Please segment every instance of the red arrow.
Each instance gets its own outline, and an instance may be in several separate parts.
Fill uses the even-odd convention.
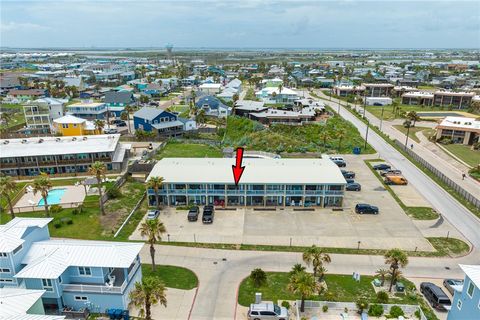
[[[241,166],[243,157],[244,148],[237,148],[236,151],[236,165],[232,165],[232,169],[235,183],[235,185],[239,185],[238,184],[245,168],[244,166]]]

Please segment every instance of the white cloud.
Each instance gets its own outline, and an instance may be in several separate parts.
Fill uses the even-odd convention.
[[[0,32],[21,31],[39,31],[50,30],[51,28],[47,26],[26,22],[1,22],[0,25]]]

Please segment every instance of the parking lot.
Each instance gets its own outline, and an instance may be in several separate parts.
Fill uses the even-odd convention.
[[[187,222],[187,211],[177,210],[173,207],[162,210],[160,217],[167,229],[170,241],[222,243],[308,246],[312,244],[329,247],[372,248],[382,249],[398,247],[408,250],[433,250],[431,244],[423,237],[422,233],[373,174],[364,162],[362,157],[356,156],[346,156],[347,169],[356,172],[355,180],[362,184],[362,192],[346,191],[343,211],[335,211],[330,208],[316,208],[311,211],[303,211],[291,208],[279,208],[267,211],[249,208],[240,208],[229,210],[216,210],[214,223],[210,225],[202,225],[201,218],[195,222]],[[378,206],[380,210],[380,215],[359,215],[354,212],[354,205],[359,202],[368,203]],[[130,239],[140,239],[139,233],[135,232]]]

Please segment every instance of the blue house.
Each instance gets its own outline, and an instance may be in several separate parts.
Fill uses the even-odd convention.
[[[16,218],[0,227],[0,259],[3,269],[8,269],[7,277],[3,276],[1,286],[13,286],[35,290],[46,290],[42,297],[42,302],[46,312],[55,312],[67,307],[73,310],[79,310],[87,308],[92,312],[104,312],[107,308],[128,309],[129,298],[128,294],[133,289],[136,282],[140,282],[142,277],[139,253],[143,245],[139,243],[130,243],[76,240],[50,240],[48,230],[48,223],[54,219],[34,218]]]
[[[231,112],[232,108],[226,105],[220,101],[217,97],[211,95],[207,95],[201,97],[196,103],[196,108],[204,110],[206,115],[211,116],[219,117],[220,118],[224,118],[228,116]]]
[[[465,277],[463,286],[458,286],[454,287],[455,291],[451,308],[447,316],[447,320],[473,320],[480,319],[480,265],[459,265],[465,273]]]
[[[184,126],[183,122],[179,121],[177,115],[160,109],[147,107],[143,107],[143,108],[134,113],[134,118],[133,116],[135,130],[143,130],[149,132],[154,131],[157,135],[164,136],[173,136],[182,135]]]

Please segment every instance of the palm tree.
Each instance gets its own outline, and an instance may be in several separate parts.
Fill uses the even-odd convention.
[[[105,215],[104,204],[102,200],[103,195],[102,192],[102,181],[105,177],[106,171],[106,167],[104,163],[97,161],[90,166],[89,170],[89,174],[93,175],[96,177],[97,183],[97,187],[99,191],[99,203],[102,215]]]
[[[140,232],[142,237],[147,237],[147,241],[150,245],[150,253],[152,261],[152,270],[155,271],[155,249],[154,245],[159,241],[161,241],[161,235],[167,231],[163,223],[157,219],[149,220],[142,223],[140,227]]]
[[[281,84],[278,85],[279,94],[281,94],[281,93],[283,89],[283,85]]]
[[[255,287],[259,287],[263,285],[267,282],[267,276],[265,272],[260,268],[255,268],[257,269],[252,270],[250,275],[250,279],[251,279]]]
[[[33,193],[35,194],[40,193],[44,201],[44,205],[46,216],[49,217],[49,209],[47,199],[49,190],[52,188],[52,184],[50,180],[47,175],[42,173],[40,176],[33,181]]]
[[[97,133],[101,133],[102,131],[105,126],[105,122],[103,120],[98,119],[94,120],[95,131],[96,129]]]
[[[147,188],[151,188],[153,189],[155,193],[156,207],[157,210],[160,210],[159,196],[158,192],[161,187],[162,187],[164,179],[163,177],[152,177],[148,180],[147,184]]]
[[[12,193],[18,189],[18,187],[15,181],[9,176],[0,176],[0,196],[5,198],[7,201],[10,211],[12,218],[15,218],[13,207],[11,200],[11,193]]]
[[[383,286],[385,282],[385,280],[389,274],[389,271],[385,269],[378,269],[376,272],[376,274],[379,278],[380,276],[381,282],[381,286]]]
[[[294,265],[289,273],[290,275],[290,276],[296,273],[300,272],[304,272],[306,271],[306,267],[299,263],[298,263]]]
[[[144,277],[141,282],[136,282],[133,290],[129,293],[129,297],[130,301],[129,306],[139,309],[139,316],[147,320],[151,320],[151,307],[159,303],[164,306],[167,306],[166,289],[164,285],[158,278],[154,277]]]
[[[289,283],[287,287],[288,290],[295,294],[299,294],[301,298],[301,304],[300,311],[304,313],[305,307],[305,299],[313,295],[320,290],[320,286],[312,275],[304,271],[293,274],[290,278]]]
[[[399,274],[399,267],[405,268],[408,264],[408,257],[406,253],[400,249],[396,248],[388,251],[384,256],[385,260],[385,264],[389,265],[391,279],[390,283],[389,292],[391,292],[393,284],[395,283],[398,278]]]
[[[339,129],[337,132],[337,138],[339,139],[338,144],[338,152],[342,151],[341,150],[341,144],[344,137],[345,139],[346,134],[347,134],[345,129]]]
[[[419,117],[416,111],[409,111],[406,115],[407,119],[410,119],[408,120],[413,121],[412,127],[415,127],[416,122],[420,120],[420,115]]]
[[[326,148],[326,141],[329,135],[326,129],[325,129],[320,133],[320,137],[323,143],[323,147]]]
[[[206,118],[205,111],[204,109],[200,109],[197,113],[196,118],[197,119],[195,119],[197,123],[202,124],[206,122]]]
[[[330,263],[331,261],[329,254],[325,253],[322,248],[313,245],[305,251],[302,256],[303,260],[308,266],[312,265],[313,269],[313,276],[316,278],[319,268],[323,267],[323,263]]]

